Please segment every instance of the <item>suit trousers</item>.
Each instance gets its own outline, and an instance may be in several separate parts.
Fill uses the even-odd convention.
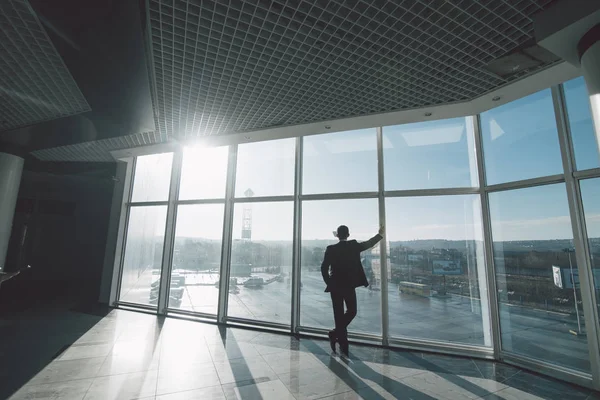
[[[357,302],[356,293],[354,288],[344,288],[330,291],[334,315],[336,335],[339,343],[348,343],[347,332],[347,328],[348,326],[357,314]],[[344,313],[344,302],[346,306],[346,310]]]

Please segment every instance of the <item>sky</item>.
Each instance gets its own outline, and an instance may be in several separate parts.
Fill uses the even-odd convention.
[[[476,186],[478,182],[471,118],[423,122],[383,128],[385,190],[423,189]],[[493,184],[563,173],[550,89],[526,97],[481,114],[482,135],[488,184]],[[303,177],[302,186],[304,194],[363,192],[377,191],[376,129],[362,130],[304,137]],[[481,208],[478,195],[457,195],[451,196],[386,198],[387,240],[447,239],[451,240],[482,239]],[[494,240],[544,240],[572,238],[565,184],[554,185],[491,193],[489,198]],[[239,146],[235,194],[241,198],[249,187],[255,196],[293,195],[295,138],[244,144]],[[331,232],[340,224],[349,225],[352,238],[367,239],[377,232],[379,219],[377,199],[302,201],[302,237],[307,240],[320,239],[335,240]],[[203,149],[189,149],[185,151],[180,195],[182,199],[224,198],[227,163],[227,147]],[[577,164],[580,169],[600,166],[586,91],[582,77],[564,84]],[[291,240],[293,228],[293,202],[288,202],[235,204],[233,238],[240,239],[244,206],[252,208],[253,240]],[[168,192],[171,154],[138,157],[138,171],[134,186],[134,199],[165,200]],[[223,205],[180,206],[177,221],[177,236],[221,239],[223,223]],[[600,178],[582,182],[582,194],[589,237],[600,237],[600,201]]]

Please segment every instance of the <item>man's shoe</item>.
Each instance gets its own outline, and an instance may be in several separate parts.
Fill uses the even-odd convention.
[[[336,335],[334,330],[330,331],[329,330],[328,334],[330,345],[331,348],[334,353],[336,352],[336,345],[335,347],[336,341]]]

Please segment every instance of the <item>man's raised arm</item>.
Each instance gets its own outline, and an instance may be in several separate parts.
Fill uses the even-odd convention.
[[[373,237],[370,239],[364,242],[359,242],[360,250],[361,252],[369,249],[376,245],[377,243],[383,239],[383,236],[385,232],[385,227],[382,225],[379,230],[378,234],[377,234]]]

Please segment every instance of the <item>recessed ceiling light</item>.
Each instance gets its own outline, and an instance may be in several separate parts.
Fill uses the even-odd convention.
[[[499,101],[501,98],[501,96],[496,96],[492,98],[492,101]]]
[[[424,115],[427,117],[432,116],[432,113],[430,112],[426,112]]]

